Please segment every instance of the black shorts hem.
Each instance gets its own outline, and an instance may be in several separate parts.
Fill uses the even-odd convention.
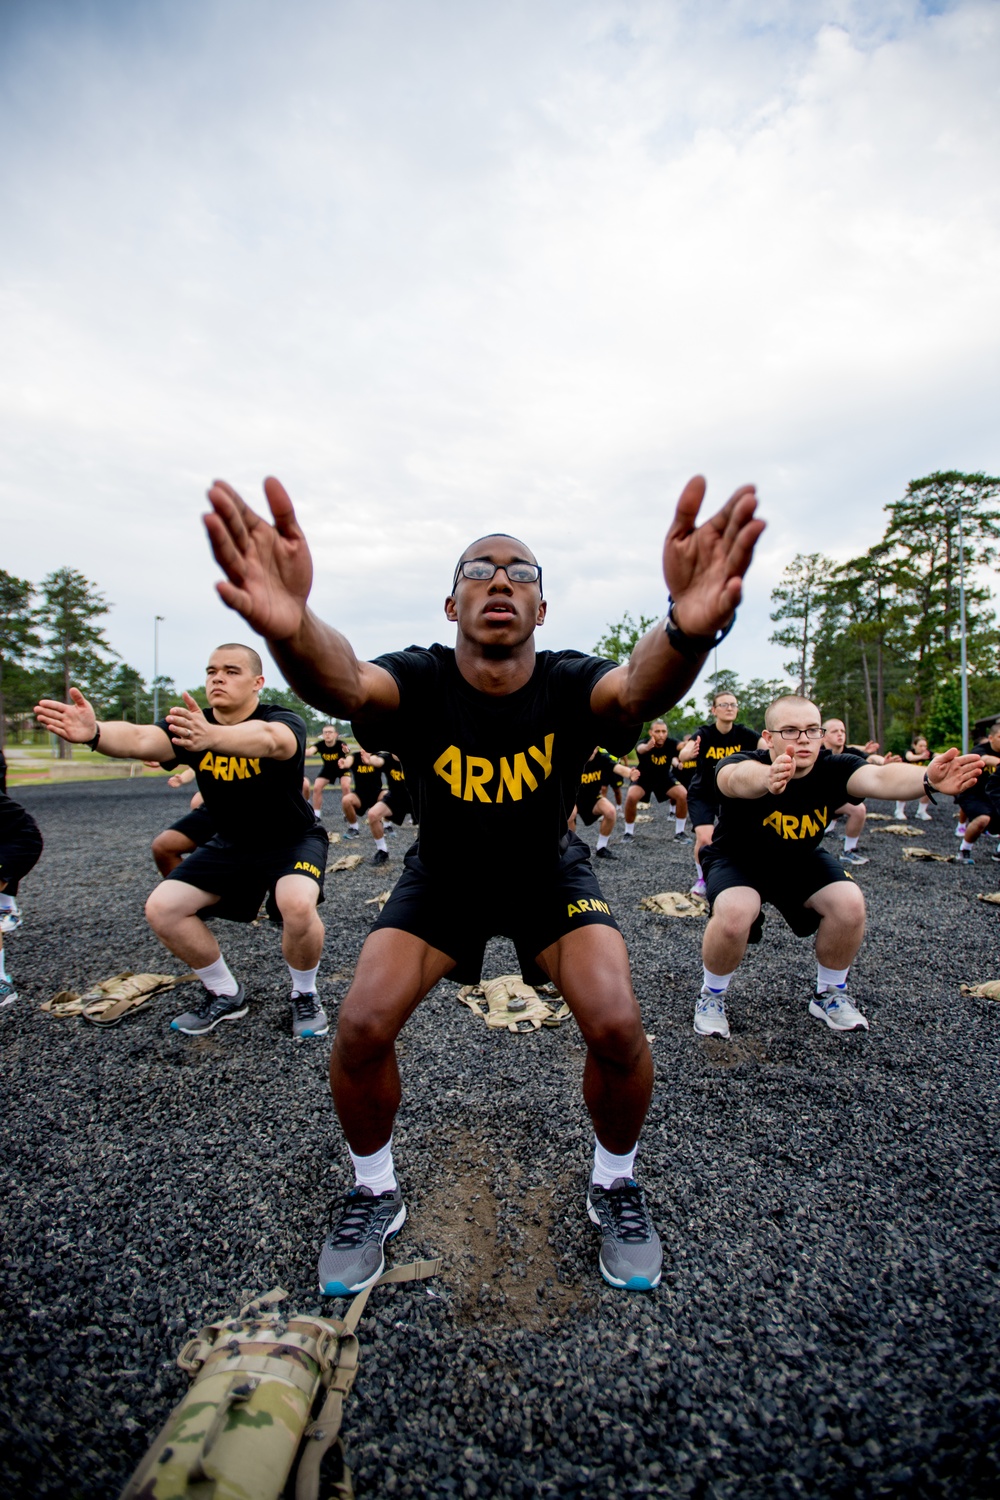
[[[20,881],[26,877],[37,863],[43,850],[43,842],[40,835],[36,838],[17,839],[0,846],[0,881],[4,882],[4,894],[13,897],[17,895]]]
[[[485,946],[492,936],[508,937],[514,944],[524,982],[538,986],[548,978],[536,963],[537,956],[560,938],[583,926],[602,925],[620,931],[591,866],[588,847],[574,836],[548,883],[539,882],[525,893],[517,908],[497,909],[488,892],[479,898],[467,888],[428,873],[412,849],[405,862],[403,871],[372,930],[391,929],[405,931],[455,960],[448,977],[459,983],[477,983],[481,977]]]
[[[324,879],[329,840],[325,829],[318,825],[292,844],[273,849],[251,849],[228,844],[216,837],[184,859],[166,878],[178,880],[220,898],[218,902],[198,913],[204,919],[220,918],[242,923],[253,922],[268,894],[273,895],[277,882],[286,875],[298,874],[314,881],[319,889],[318,904],[324,901]]]
[[[701,861],[711,913],[717,900],[724,890],[742,886],[755,890],[763,902],[775,907],[796,936],[811,937],[818,929],[821,919],[820,914],[805,906],[810,897],[827,885],[851,880],[851,876],[835,858],[824,850],[818,849],[797,860],[793,870],[784,872],[790,877],[780,885],[774,880],[752,872],[712,844],[702,850]]]

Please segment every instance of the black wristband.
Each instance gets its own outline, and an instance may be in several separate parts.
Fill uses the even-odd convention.
[[[664,629],[671,647],[686,659],[691,660],[707,654],[725,639],[735,624],[736,615],[735,611],[728,624],[713,636],[694,636],[686,634],[677,623],[674,614],[674,602],[671,596],[664,625]]]
[[[100,725],[98,724],[96,728],[96,732],[92,739],[86,742],[91,751],[96,751],[101,737]]]
[[[925,793],[931,802],[935,804],[937,800],[934,794],[934,790],[929,780],[929,775],[926,770],[923,777],[923,785]]]

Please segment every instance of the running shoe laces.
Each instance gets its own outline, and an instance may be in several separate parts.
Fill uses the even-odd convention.
[[[384,1195],[374,1195],[369,1187],[360,1186],[345,1196],[340,1217],[330,1234],[331,1249],[354,1249],[374,1240],[381,1240],[384,1235],[384,1222],[387,1206],[395,1208],[397,1204],[394,1191]]]
[[[617,1241],[625,1243],[644,1243],[649,1240],[653,1231],[642,1190],[633,1179],[617,1179],[612,1189],[607,1189],[599,1198],[599,1214],[608,1221],[608,1226]]]

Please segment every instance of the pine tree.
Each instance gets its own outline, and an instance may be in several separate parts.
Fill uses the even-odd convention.
[[[4,689],[5,671],[11,667],[25,669],[31,654],[41,643],[35,630],[31,601],[35,591],[32,584],[0,569],[0,749],[4,747],[7,716]]]
[[[37,612],[38,621],[48,634],[40,664],[49,682],[49,691],[63,701],[69,701],[69,686],[77,686],[88,697],[103,700],[109,689],[114,666],[107,658],[117,658],[97,620],[111,608],[98,589],[77,570],[63,567],[48,575],[41,584],[42,603]],[[70,758],[71,747],[62,739],[58,741],[60,758]]]

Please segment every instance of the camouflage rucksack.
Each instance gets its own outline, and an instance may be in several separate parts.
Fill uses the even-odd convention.
[[[318,1500],[321,1462],[332,1447],[340,1449],[342,1474],[325,1492],[342,1500],[353,1500],[353,1489],[339,1436],[345,1400],[356,1376],[360,1347],[355,1331],[373,1286],[435,1276],[441,1261],[417,1261],[388,1271],[355,1298],[343,1319],[293,1316],[286,1320],[270,1310],[288,1295],[279,1288],[252,1302],[235,1318],[208,1325],[182,1349],[177,1361],[193,1381],[122,1493],[121,1500],[280,1500],[304,1440],[295,1481],[294,1500]],[[317,1418],[310,1419],[319,1392],[327,1394]]]

